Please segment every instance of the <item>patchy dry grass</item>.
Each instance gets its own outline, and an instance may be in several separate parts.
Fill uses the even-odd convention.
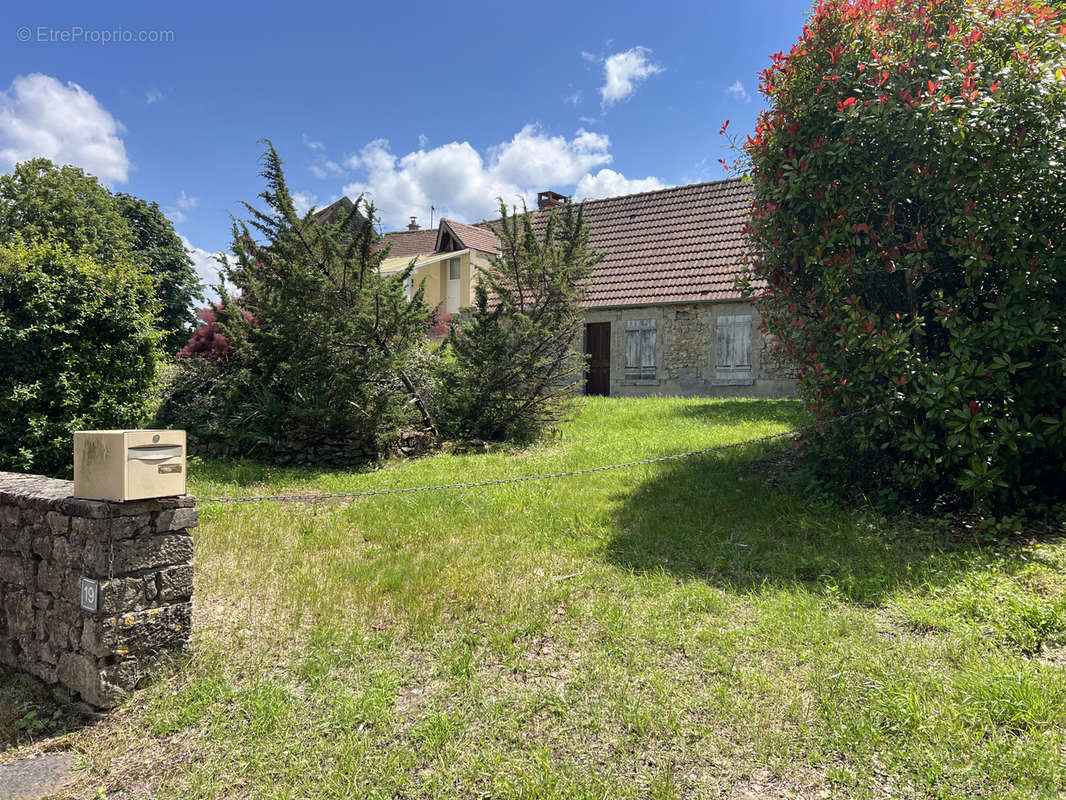
[[[291,798],[392,797],[624,798],[1055,797],[1066,782],[1066,575],[1066,544],[1053,538],[982,549],[861,508],[846,508],[765,484],[749,465],[768,451],[756,445],[718,455],[546,482],[335,503],[204,507],[197,536],[195,654],[175,672],[148,685],[108,718],[64,735],[85,766],[70,796]],[[216,462],[194,465],[195,491],[201,495],[303,489],[330,491],[480,479],[596,465],[750,439],[803,422],[793,402],[593,399],[557,439],[524,451],[430,458],[366,473],[321,472]],[[1,760],[56,741],[24,737]],[[0,702],[26,692],[0,678]]]

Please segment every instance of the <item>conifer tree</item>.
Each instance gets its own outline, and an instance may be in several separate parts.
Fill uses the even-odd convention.
[[[237,289],[239,304],[224,289],[217,319],[232,347],[229,367],[236,376],[224,401],[237,418],[246,419],[262,441],[300,436],[362,442],[376,450],[388,444],[398,427],[410,424],[414,408],[423,427],[435,433],[433,420],[408,369],[412,351],[423,341],[429,315],[420,287],[408,299],[404,284],[411,268],[390,276],[379,273],[388,248],[378,248],[378,235],[373,228],[374,208],[359,199],[331,221],[318,218],[312,211],[298,215],[277,153],[268,141],[262,174],[268,186],[260,195],[265,211],[244,203],[250,219],[233,223],[233,257],[222,270],[226,279]]]
[[[602,256],[590,249],[588,228],[581,205],[567,204],[560,214],[553,211],[537,225],[528,210],[509,212],[501,200],[499,221],[494,225],[501,241],[501,253],[481,272],[473,311],[460,327],[453,327],[446,341],[455,361],[445,378],[441,399],[452,435],[497,440],[530,441],[565,417],[570,410],[584,364],[575,350],[583,318],[580,306],[589,272]]]

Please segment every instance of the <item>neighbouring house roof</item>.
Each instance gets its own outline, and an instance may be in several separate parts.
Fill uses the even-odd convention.
[[[499,240],[495,233],[482,227],[462,223],[449,219],[442,219],[439,231],[442,235],[446,228],[451,231],[453,235],[458,241],[462,248],[469,248],[496,255],[499,251]],[[438,238],[436,247],[440,249],[440,239]]]
[[[593,308],[739,299],[733,283],[749,259],[743,231],[751,209],[751,185],[737,178],[583,202],[584,212],[590,230],[590,245],[605,256],[595,267],[583,306]],[[551,209],[533,212],[535,229],[543,226]]]
[[[314,217],[320,222],[328,223],[334,222],[341,216],[351,211],[354,204],[349,198],[344,196],[328,206],[314,212]]]
[[[314,212],[314,218],[320,222],[325,223],[336,222],[345,214],[350,212],[355,205],[348,197],[343,197],[331,204]],[[359,225],[364,224],[367,219],[364,214],[358,213],[352,221],[352,231],[358,229]]]
[[[435,253],[438,233],[438,229],[426,229],[424,230],[388,232],[382,236],[381,244],[390,243],[391,247],[388,258],[405,258],[409,259],[419,255]]]

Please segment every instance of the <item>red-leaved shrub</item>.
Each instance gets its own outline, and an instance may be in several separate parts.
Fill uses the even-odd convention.
[[[764,71],[761,89],[771,104],[745,145],[756,197],[749,229],[755,259],[752,286],[759,287],[758,306],[781,355],[793,362],[811,410],[822,420],[868,410],[812,441],[829,479],[926,499],[948,496],[984,507],[1016,507],[1046,502],[1066,494],[1066,134],[1066,11],[1054,4],[1016,0],[825,0],[817,5],[798,42]]]
[[[217,320],[215,307],[213,306],[200,310],[196,316],[203,323],[193,333],[185,347],[177,353],[177,358],[201,357],[210,360],[224,360],[232,350],[231,345],[219,326]],[[249,312],[241,310],[242,315],[248,320],[254,324],[254,318]]]

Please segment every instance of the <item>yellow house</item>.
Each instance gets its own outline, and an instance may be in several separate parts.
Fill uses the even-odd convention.
[[[499,240],[491,231],[443,218],[437,229],[419,230],[413,221],[408,231],[385,233],[381,243],[390,245],[389,255],[381,264],[382,274],[399,272],[414,261],[415,267],[411,276],[409,291],[422,284],[426,304],[432,309],[437,309],[441,315],[451,315],[474,304],[474,293],[479,267],[485,268],[499,251]]]

